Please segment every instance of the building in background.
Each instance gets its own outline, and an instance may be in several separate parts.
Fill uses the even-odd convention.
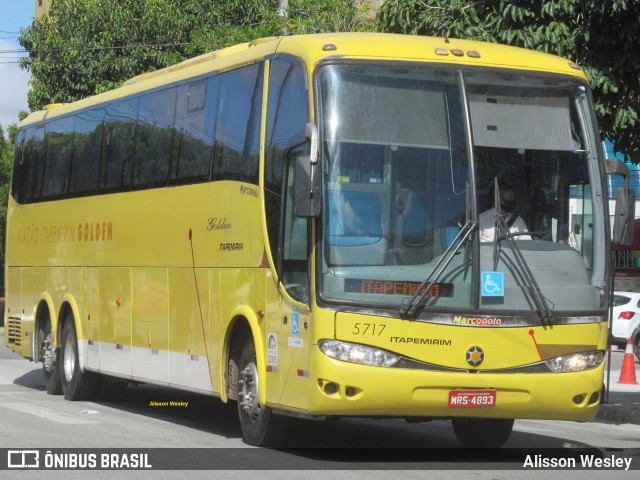
[[[53,0],[34,0],[35,10],[35,19],[40,19],[44,14],[48,12],[51,6],[51,1]]]
[[[636,203],[635,207],[636,217],[634,228],[634,239],[631,247],[613,247],[615,269],[614,290],[619,291],[631,291],[640,292],[640,171],[639,166],[627,161],[626,163],[630,173],[630,188],[636,193]],[[610,215],[612,225],[615,209],[615,201],[617,189],[624,186],[624,180],[618,175],[609,176],[608,186]],[[610,140],[604,140],[603,145],[605,159],[614,159],[625,160],[623,155],[615,151],[614,146]]]

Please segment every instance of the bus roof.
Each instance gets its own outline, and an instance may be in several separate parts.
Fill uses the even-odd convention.
[[[586,80],[586,76],[578,65],[558,56],[520,48],[485,42],[437,37],[376,33],[328,33],[322,34],[270,37],[236,45],[201,55],[166,68],[142,74],[125,81],[122,87],[68,104],[55,104],[43,111],[31,113],[20,125],[29,124],[125,96],[214,71],[226,70],[278,53],[286,53],[298,56],[311,66],[326,58],[353,58],[468,65],[556,73],[575,76]]]

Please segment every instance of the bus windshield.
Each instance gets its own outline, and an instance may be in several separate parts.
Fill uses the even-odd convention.
[[[605,217],[594,213],[593,202],[601,202],[596,132],[585,87],[577,80],[556,76],[482,70],[455,70],[420,66],[340,63],[322,66],[318,73],[321,150],[324,172],[322,235],[320,258],[320,297],[329,302],[401,307],[417,290],[455,240],[465,222],[475,222],[475,233],[452,256],[430,290],[424,307],[440,308],[531,310],[530,284],[523,280],[523,266],[516,261],[516,248],[553,311],[577,309],[585,311],[601,309],[600,287],[604,284],[605,258],[593,254],[605,240]],[[503,235],[484,237],[483,215],[489,215],[491,228],[495,227],[496,210],[510,226],[517,220],[510,239]],[[483,295],[482,282],[486,271],[502,272],[504,283],[498,300]],[[511,189],[509,206],[494,209],[495,185],[504,193]]]

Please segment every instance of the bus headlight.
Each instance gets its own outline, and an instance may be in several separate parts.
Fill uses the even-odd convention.
[[[560,373],[571,372],[577,372],[592,369],[598,367],[603,361],[605,357],[604,352],[600,351],[592,351],[590,352],[586,352],[563,355],[546,360],[547,365],[551,371]]]
[[[375,347],[333,340],[321,340],[318,345],[321,351],[326,355],[332,358],[353,363],[375,366],[391,367],[400,360],[400,356],[384,350]]]

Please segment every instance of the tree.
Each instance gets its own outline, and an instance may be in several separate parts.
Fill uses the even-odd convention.
[[[378,12],[376,28],[381,31],[471,39],[502,43],[556,54],[582,64],[594,93],[595,105],[602,136],[613,140],[617,150],[635,163],[640,163],[640,58],[640,25],[637,14],[640,9],[640,0],[393,0],[386,0]]]
[[[7,209],[13,161],[17,131],[17,124],[10,124],[8,128],[8,140],[5,140],[2,126],[0,126],[0,247],[0,262],[4,263],[5,247],[5,229],[6,225]],[[29,114],[24,111],[20,111],[18,117],[20,121],[24,119]],[[0,270],[0,278],[2,278],[4,272]]]
[[[7,205],[8,199],[14,149],[12,142],[6,140],[2,126],[0,126],[0,243],[0,262],[4,263],[5,228],[7,212]],[[0,277],[5,273],[2,270]]]
[[[356,8],[353,0],[290,0],[287,17],[278,16],[278,0],[146,0],[54,0],[48,14],[21,31],[19,42],[30,54],[21,61],[21,67],[31,71],[32,78],[28,98],[29,107],[36,111],[51,103],[68,102],[117,87],[125,80],[139,74],[168,66],[197,55],[241,42],[279,34],[286,30],[292,33],[304,33],[367,28],[367,18]]]

